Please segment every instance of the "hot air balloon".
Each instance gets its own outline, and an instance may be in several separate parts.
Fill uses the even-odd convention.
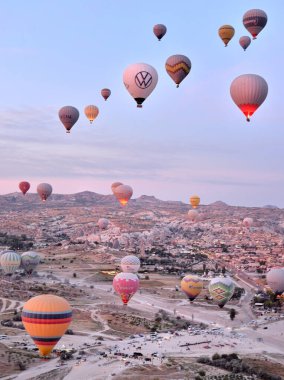
[[[188,213],[188,217],[190,221],[194,222],[198,221],[199,214],[198,213],[196,210],[189,210]]]
[[[190,197],[190,203],[191,205],[194,209],[197,208],[200,203],[200,197],[198,195],[194,195]]]
[[[97,221],[99,222],[97,223],[100,229],[103,230],[107,229],[109,222],[109,220],[105,218],[101,218]]]
[[[167,30],[166,26],[162,24],[156,24],[153,28],[153,32],[158,39],[160,41],[165,34],[166,34]]]
[[[59,111],[59,116],[60,120],[66,129],[66,133],[70,133],[71,128],[72,128],[79,118],[79,112],[75,107],[71,106],[63,106]]]
[[[106,101],[111,94],[111,90],[107,88],[105,88],[101,90],[101,94],[102,96],[105,100]]]
[[[244,49],[244,52],[250,44],[251,42],[251,40],[249,36],[242,36],[241,38],[240,36],[239,42],[240,46]]]
[[[111,185],[111,189],[114,195],[114,192],[115,188],[121,185],[123,185],[123,183],[119,182],[115,182]]]
[[[72,319],[72,311],[70,305],[64,298],[50,294],[42,294],[44,295],[39,295],[32,298],[24,304],[22,314],[22,321],[26,330],[31,337],[38,348],[42,356],[47,356],[60,339],[67,329]]]
[[[92,125],[92,123],[95,120],[99,113],[99,108],[94,105],[89,105],[85,107],[84,112],[86,116]]]
[[[216,277],[211,280],[209,284],[209,292],[214,301],[217,302],[218,306],[221,308],[230,300],[234,293],[235,287],[234,283],[233,282],[230,277]]]
[[[233,37],[235,33],[235,29],[230,25],[222,25],[218,30],[219,37],[221,38],[225,45],[225,47],[227,46],[230,41]]]
[[[123,272],[119,273],[114,277],[113,282],[113,287],[114,289],[120,296],[124,305],[127,305],[128,302],[134,294],[135,294],[139,287],[139,280],[136,274]]]
[[[234,79],[231,85],[230,90],[231,96],[236,105],[239,107],[246,117],[247,121],[250,121],[250,118],[259,107],[263,103],[267,96],[268,92],[268,84],[261,76],[253,74],[244,74]]]
[[[46,183],[42,183],[37,186],[37,191],[42,201],[45,202],[47,198],[51,195],[52,191],[52,186],[50,184]]]
[[[122,206],[128,205],[127,204],[128,202],[132,196],[133,192],[133,189],[128,185],[118,185],[114,190],[114,194],[115,196]]]
[[[280,268],[272,268],[266,275],[266,279],[269,286],[272,290],[274,292],[280,293],[284,292],[284,270]]]
[[[142,104],[145,100],[152,92],[155,88],[157,84],[158,80],[158,74],[154,67],[148,64],[142,63],[138,63],[130,65],[126,68],[123,74],[123,81],[125,86],[127,90],[137,103],[137,107],[140,108],[142,107]]]
[[[23,181],[19,183],[19,188],[23,194],[24,196],[30,188],[30,183],[26,181]]]
[[[5,274],[12,274],[19,268],[21,263],[21,259],[20,255],[13,251],[7,251],[1,255],[0,259],[0,263],[3,270]]]
[[[133,255],[127,255],[121,259],[121,268],[123,272],[132,273],[137,273],[140,267],[140,260],[137,256]]]
[[[194,275],[186,275],[181,281],[181,290],[186,294],[190,301],[192,301],[199,295],[203,288],[203,283],[199,277]]]
[[[189,73],[191,69],[191,62],[189,58],[183,55],[171,55],[167,60],[165,64],[165,67],[168,74],[176,84],[177,86],[175,87],[179,87],[179,85]]]
[[[263,10],[257,9],[251,9],[244,14],[243,19],[243,24],[248,31],[253,37],[255,40],[257,36],[262,30],[265,26],[267,22],[267,15]]]
[[[31,274],[38,265],[40,262],[40,258],[39,254],[33,251],[28,251],[21,254],[21,265],[28,274]]]
[[[253,224],[253,218],[247,217],[243,219],[243,222],[242,222],[245,227],[250,228]]]

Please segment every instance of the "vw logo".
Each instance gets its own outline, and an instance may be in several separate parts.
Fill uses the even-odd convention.
[[[152,81],[152,76],[149,72],[145,71],[140,71],[142,72],[137,73],[135,77],[135,82],[138,87],[142,89],[146,89],[147,88],[151,85]]]

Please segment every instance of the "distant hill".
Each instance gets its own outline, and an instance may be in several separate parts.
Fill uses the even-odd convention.
[[[279,209],[279,207],[278,206],[270,205],[267,205],[263,206],[263,208],[274,209]]]
[[[215,202],[214,202],[210,204],[209,205],[209,206],[224,207],[230,207],[229,205],[222,201],[217,201]]]

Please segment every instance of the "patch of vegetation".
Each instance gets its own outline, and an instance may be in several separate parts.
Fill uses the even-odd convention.
[[[211,359],[207,356],[203,356],[197,359],[197,362],[200,363],[224,369],[231,372],[235,375],[238,375],[238,377],[234,377],[234,379],[244,379],[250,378],[257,377],[258,379],[269,380],[282,380],[281,376],[275,375],[269,372],[267,372],[262,369],[258,367],[257,368],[245,362],[236,353],[219,355],[218,353],[215,353]],[[222,379],[231,379],[230,375],[225,375],[225,378],[223,375]]]
[[[13,235],[9,235],[6,233],[0,232],[0,245],[2,246],[6,246],[11,250],[30,250],[33,246],[33,242],[32,238],[27,237],[25,234],[19,235],[21,236]]]

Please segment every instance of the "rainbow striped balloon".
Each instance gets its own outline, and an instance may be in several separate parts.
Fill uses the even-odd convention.
[[[72,311],[70,305],[64,298],[50,294],[35,296],[25,303],[22,313],[22,321],[26,330],[31,337],[38,348],[42,356],[47,356],[60,339],[67,329],[72,319]]]

